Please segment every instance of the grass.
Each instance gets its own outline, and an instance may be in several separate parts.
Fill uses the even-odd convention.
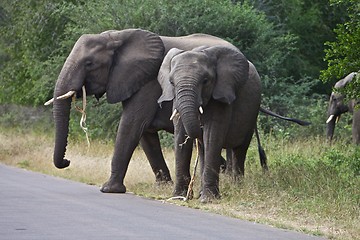
[[[263,139],[263,144],[268,155],[270,172],[266,174],[262,173],[260,166],[255,142],[251,144],[246,161],[246,175],[240,182],[235,183],[227,176],[221,173],[220,184],[222,199],[209,204],[200,204],[198,200],[194,199],[188,202],[170,201],[176,204],[270,225],[277,227],[309,233],[315,235],[321,235],[331,239],[360,239],[360,149],[344,141],[339,141],[331,147],[320,138],[293,140],[268,136]],[[23,128],[11,126],[6,126],[0,120],[0,159],[2,163],[98,186],[105,182],[109,176],[113,146],[111,142],[92,141],[88,150],[85,139],[79,140],[71,139],[68,146],[67,157],[72,161],[69,168],[60,170],[55,168],[52,163],[53,137],[49,130],[30,126]],[[125,180],[128,191],[149,198],[164,201],[171,197],[172,185],[155,185],[155,178],[142,150],[138,148],[133,155]],[[164,154],[174,179],[174,166],[173,151],[169,149],[164,149]],[[199,177],[195,183],[195,195],[199,193]]]

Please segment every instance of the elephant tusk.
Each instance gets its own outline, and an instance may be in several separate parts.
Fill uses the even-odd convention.
[[[77,91],[69,91],[69,92],[56,98],[58,100],[66,99],[72,97],[75,93]]]
[[[336,115],[330,115],[326,122],[327,124],[332,121],[335,116]]]
[[[170,118],[170,121],[172,121],[177,114],[178,113],[177,109],[174,109],[174,110]]]
[[[53,103],[54,102],[54,98],[51,99],[44,103],[45,106],[47,106]]]
[[[66,99],[70,97],[74,94],[75,94],[75,91],[69,91],[69,92],[56,98],[57,99]],[[54,98],[51,99],[44,103],[45,106],[47,106],[53,103],[54,102]]]
[[[340,119],[340,115],[336,117],[336,123],[338,123]]]
[[[200,106],[199,109],[200,114],[204,114],[202,113],[204,112],[202,106]]]

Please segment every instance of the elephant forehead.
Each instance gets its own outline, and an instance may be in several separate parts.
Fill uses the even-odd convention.
[[[104,45],[105,41],[104,37],[99,35],[100,34],[84,34],[79,38],[74,47],[74,49],[81,50],[90,49]]]
[[[342,97],[342,94],[338,92],[333,92],[332,91],[331,96],[335,98]]]
[[[171,70],[171,74],[174,75],[182,76],[186,75],[190,76],[191,75],[197,75],[210,74],[212,70],[212,69],[209,65],[195,59],[190,59],[192,60],[184,61],[177,61],[172,63]]]
[[[204,53],[198,52],[193,52],[190,51],[179,54],[172,59],[176,62],[180,62],[190,64],[202,63],[203,64],[207,62],[208,62],[208,58]]]
[[[203,53],[201,52],[197,52],[187,51],[188,52],[184,52],[176,56],[177,58],[178,56],[178,59],[190,61],[199,61],[204,60],[208,57]]]

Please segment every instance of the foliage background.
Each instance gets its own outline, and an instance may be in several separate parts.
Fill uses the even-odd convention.
[[[259,171],[258,156],[255,144],[252,144],[248,152],[246,164],[246,180],[236,189],[231,181],[222,181],[223,205],[231,216],[245,216],[249,212],[266,219],[274,217],[288,227],[289,222],[298,222],[302,231],[304,226],[315,231],[322,226],[336,239],[357,239],[359,235],[359,203],[360,149],[351,145],[351,135],[350,114],[343,116],[337,127],[335,145],[329,146],[324,140],[327,102],[333,83],[350,72],[359,70],[360,39],[359,26],[360,3],[356,0],[186,0],[141,0],[1,0],[0,6],[0,144],[2,161],[14,161],[16,165],[33,169],[39,167],[34,159],[43,161],[46,171],[54,171],[49,160],[50,139],[42,140],[47,133],[52,134],[53,129],[50,108],[40,106],[52,97],[54,84],[64,62],[76,40],[84,33],[98,33],[110,29],[143,28],[162,35],[177,36],[200,32],[215,35],[234,43],[255,64],[261,76],[263,85],[263,106],[281,114],[310,121],[311,125],[306,128],[259,114],[258,124],[263,143],[269,159],[270,175],[264,175]],[[87,120],[92,146],[89,153],[83,149],[84,136],[79,126],[80,115],[73,110],[71,115],[69,153],[73,152],[72,168],[65,171],[56,171],[56,174],[72,174],[76,180],[100,184],[106,180],[110,163],[103,160],[110,160],[117,126],[122,108],[121,104],[109,105],[104,97],[98,102],[88,96]],[[154,187],[152,178],[147,183],[135,184],[127,186],[137,194],[154,197],[171,195],[171,187],[164,189]],[[161,130],[159,134],[163,146],[172,147],[172,136]],[[99,165],[104,167],[100,180],[91,179],[99,172]],[[351,89],[355,97],[359,92],[359,83]],[[135,176],[153,176],[150,174],[139,174],[137,167]],[[76,171],[86,172],[91,178],[85,177]],[[146,169],[151,171],[146,161]],[[34,105],[37,111],[32,111]]]
[[[256,145],[252,143],[247,155],[245,180],[235,189],[231,180],[222,175],[221,189],[223,204],[214,204],[215,212],[222,208],[231,216],[266,219],[261,221],[288,228],[295,221],[297,230],[311,229],[312,233],[325,233],[332,239],[359,239],[359,213],[360,149],[351,145],[351,135],[350,114],[343,116],[337,127],[335,144],[331,146],[324,141],[327,102],[331,87],[337,80],[350,72],[359,70],[360,38],[359,28],[360,4],[357,0],[164,0],[12,0],[1,0],[0,7],[0,160],[37,171],[42,166],[46,173],[56,174],[91,184],[102,184],[107,178],[116,130],[122,108],[121,104],[109,105],[103,97],[98,103],[88,96],[87,122],[92,142],[91,150],[84,149],[84,136],[79,126],[80,114],[72,110],[68,155],[73,159],[71,168],[64,171],[55,170],[49,158],[52,150],[51,136],[53,129],[50,107],[40,106],[52,97],[54,84],[64,62],[76,40],[84,33],[98,33],[110,29],[143,28],[162,35],[177,36],[200,32],[216,35],[233,43],[255,64],[261,76],[263,85],[263,106],[281,114],[310,121],[311,125],[306,128],[259,114],[258,124],[264,147],[269,159],[270,175],[264,175],[260,170]],[[136,166],[128,187],[137,194],[157,198],[166,198],[171,195],[171,187],[163,188],[153,185],[153,175],[144,156],[133,156],[132,165],[141,159],[148,174],[139,174],[140,167]],[[161,130],[159,134],[163,146],[172,147],[172,136]],[[167,163],[173,163],[173,151],[164,147]],[[355,97],[359,92],[360,82],[351,89]],[[209,210],[209,205],[198,205],[193,200],[194,207]],[[139,176],[152,178],[146,182]],[[135,155],[144,152],[136,150]]]
[[[324,57],[329,61],[329,70],[335,65],[329,60],[335,57],[337,42],[347,38],[341,33],[353,34],[347,30],[349,25],[354,26],[357,31],[349,41],[359,41],[358,12],[350,14],[350,10],[360,10],[356,1],[300,0],[232,0],[189,0],[185,1],[163,0],[126,1],[96,0],[85,1],[81,0],[3,0],[0,5],[0,104],[10,103],[37,106],[52,97],[53,87],[61,68],[75,41],[84,33],[97,33],[110,29],[143,28],[162,35],[177,36],[199,32],[211,34],[226,39],[238,47],[258,69],[263,83],[263,106],[281,114],[307,120],[313,123],[306,131],[286,122],[260,115],[259,124],[263,132],[291,138],[324,135],[327,96],[331,91],[331,85],[351,68],[342,68],[341,74],[322,74],[325,84],[319,80],[320,71],[327,68],[327,62],[323,61]],[[113,139],[118,119],[121,113],[121,104],[110,105],[103,98],[98,102],[90,101],[88,123],[92,137]],[[76,137],[80,132],[75,114],[73,115],[70,132]],[[160,133],[164,144],[171,145],[171,139],[164,133]],[[346,136],[349,131],[347,123],[338,129]],[[352,60],[359,59],[357,50]],[[359,63],[355,62],[353,68],[359,68]]]

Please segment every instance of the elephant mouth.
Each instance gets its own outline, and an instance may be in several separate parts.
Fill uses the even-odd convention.
[[[175,108],[171,116],[170,117],[170,121],[172,121],[175,117],[179,117],[180,115],[179,111]],[[200,116],[201,115],[204,113],[202,106],[200,106],[199,109]]]
[[[70,98],[74,96],[77,98],[79,98],[85,96],[86,96],[86,90],[85,86],[83,86],[81,91],[75,91],[73,90],[69,91],[66,93],[57,97],[56,96],[56,100],[64,100]],[[52,104],[54,102],[55,98],[53,98],[44,103],[45,106]]]
[[[90,84],[86,82],[85,83],[86,93],[88,96],[93,95],[98,99],[102,97],[105,93],[106,91],[106,87],[102,86],[104,85],[96,84],[94,83]],[[79,90],[76,95],[78,97],[82,97],[83,91],[81,90]]]
[[[181,108],[180,109],[174,108],[174,110],[170,118],[171,121],[175,120],[174,121],[174,125],[178,125],[178,121],[182,120],[181,121],[182,126],[183,125],[185,131],[184,133],[187,140],[188,138],[195,139],[201,139],[202,137],[203,132],[202,115],[204,112],[202,107],[200,106],[198,109],[198,113],[197,113],[193,111],[187,111]]]
[[[82,98],[85,96],[94,95],[97,100],[98,100],[105,94],[106,90],[105,88],[101,87],[93,87],[90,85],[85,83],[79,90],[71,90],[64,94],[57,97],[56,96],[56,100],[62,100],[70,98],[74,96],[77,98]],[[45,106],[50,105],[54,102],[55,98],[53,98],[44,103]]]

